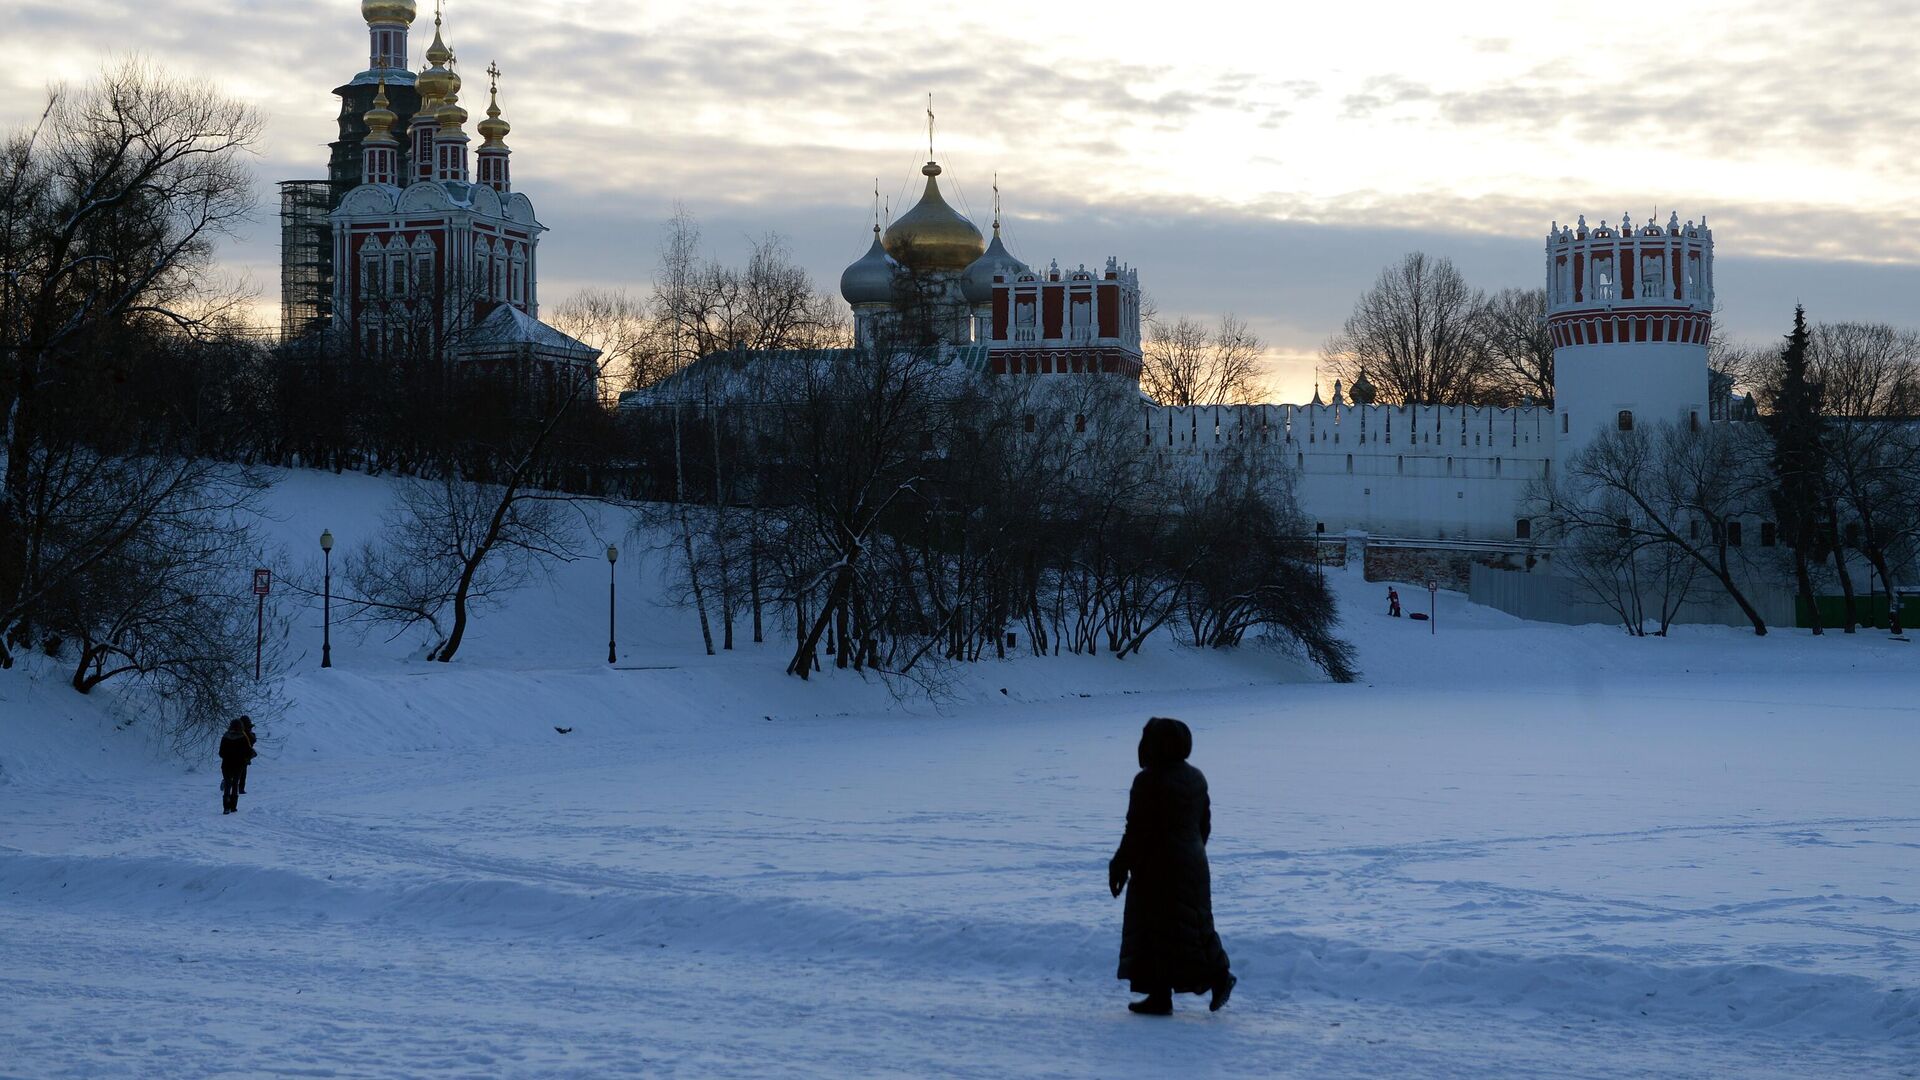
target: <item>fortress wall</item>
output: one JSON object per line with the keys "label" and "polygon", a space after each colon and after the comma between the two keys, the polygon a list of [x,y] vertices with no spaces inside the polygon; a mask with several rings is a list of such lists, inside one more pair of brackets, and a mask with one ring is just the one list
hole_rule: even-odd
{"label": "fortress wall", "polygon": [[1144,421],[1147,445],[1161,457],[1209,465],[1222,453],[1257,453],[1275,469],[1291,469],[1300,505],[1313,524],[1333,536],[1353,530],[1384,536],[1512,540],[1530,485],[1546,477],[1553,450],[1553,412],[1542,406],[1512,409],[1441,406],[1253,406],[1148,407]]}

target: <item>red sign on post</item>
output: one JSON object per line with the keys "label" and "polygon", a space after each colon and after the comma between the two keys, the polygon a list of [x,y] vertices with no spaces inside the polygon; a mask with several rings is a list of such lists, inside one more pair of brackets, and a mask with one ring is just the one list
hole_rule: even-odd
{"label": "red sign on post", "polygon": [[252,592],[258,596],[265,596],[270,593],[271,579],[271,571],[267,569],[255,569],[253,576]]}

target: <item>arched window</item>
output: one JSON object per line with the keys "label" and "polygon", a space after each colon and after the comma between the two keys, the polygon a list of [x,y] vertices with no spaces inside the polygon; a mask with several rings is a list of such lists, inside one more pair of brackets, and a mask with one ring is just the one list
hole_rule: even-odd
{"label": "arched window", "polygon": [[1515,539],[1531,539],[1531,519],[1522,518],[1515,521]]}
{"label": "arched window", "polygon": [[1569,414],[1562,412],[1562,433],[1565,434],[1569,432]]}
{"label": "arched window", "polygon": [[1629,410],[1622,410],[1618,412],[1617,420],[1618,430],[1625,432],[1634,430],[1634,420],[1633,413]]}

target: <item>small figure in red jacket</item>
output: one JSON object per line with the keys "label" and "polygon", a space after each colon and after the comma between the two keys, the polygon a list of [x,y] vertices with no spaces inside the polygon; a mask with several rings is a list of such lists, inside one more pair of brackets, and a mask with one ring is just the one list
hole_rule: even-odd
{"label": "small figure in red jacket", "polygon": [[1393,617],[1401,617],[1402,615],[1400,600],[1396,589],[1390,586],[1388,596],[1390,608],[1389,614]]}

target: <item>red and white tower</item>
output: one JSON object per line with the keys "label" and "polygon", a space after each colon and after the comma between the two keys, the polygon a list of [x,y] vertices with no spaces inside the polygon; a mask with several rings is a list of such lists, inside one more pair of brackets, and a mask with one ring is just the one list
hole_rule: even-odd
{"label": "red and white tower", "polygon": [[1704,220],[1682,224],[1675,213],[1664,227],[1649,221],[1636,229],[1625,216],[1619,227],[1587,225],[1583,215],[1574,227],[1553,226],[1546,243],[1548,324],[1555,346],[1555,409],[1558,414],[1556,458],[1565,463],[1602,433],[1663,422],[1692,426],[1708,423],[1709,381],[1707,357],[1713,298],[1713,238]]}

